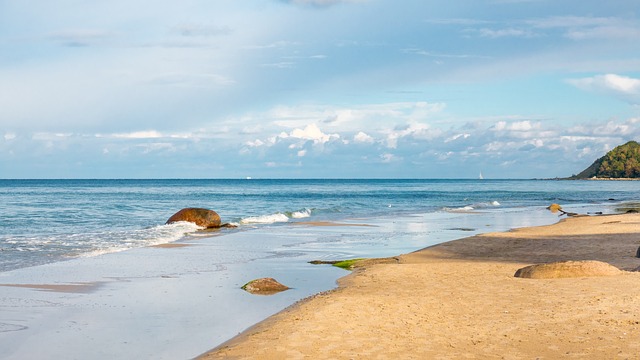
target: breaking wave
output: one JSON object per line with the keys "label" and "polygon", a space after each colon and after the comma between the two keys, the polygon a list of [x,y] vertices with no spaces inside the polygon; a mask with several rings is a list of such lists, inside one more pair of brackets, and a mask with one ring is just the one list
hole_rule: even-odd
{"label": "breaking wave", "polygon": [[241,219],[239,223],[244,225],[251,224],[265,224],[282,223],[287,222],[291,219],[298,219],[307,218],[311,216],[313,211],[312,209],[304,209],[295,211],[287,212],[280,212],[272,214],[256,216],[248,217]]}

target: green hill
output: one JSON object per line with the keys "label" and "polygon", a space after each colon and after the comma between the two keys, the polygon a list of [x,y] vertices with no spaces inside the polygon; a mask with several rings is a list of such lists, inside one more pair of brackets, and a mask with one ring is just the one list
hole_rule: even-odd
{"label": "green hill", "polygon": [[596,161],[590,166],[578,174],[571,177],[570,179],[586,179],[595,177],[600,178],[640,178],[640,144],[635,141],[630,141],[625,144],[618,146]]}

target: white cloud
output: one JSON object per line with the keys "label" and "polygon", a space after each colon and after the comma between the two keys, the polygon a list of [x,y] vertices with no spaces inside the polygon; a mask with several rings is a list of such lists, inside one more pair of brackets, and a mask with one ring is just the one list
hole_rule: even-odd
{"label": "white cloud", "polygon": [[309,124],[303,129],[294,129],[289,135],[290,137],[305,140],[310,140],[317,144],[324,144],[332,140],[339,139],[341,135],[335,134],[326,134],[321,131],[316,124]]}
{"label": "white cloud", "polygon": [[386,143],[388,148],[397,148],[399,139],[408,138],[423,140],[432,140],[443,134],[442,130],[435,128],[432,129],[428,124],[414,122],[402,128],[392,130],[387,134]]}
{"label": "white cloud", "polygon": [[509,37],[523,37],[527,38],[534,37],[537,35],[533,31],[526,29],[513,28],[509,28],[499,29],[495,30],[487,28],[482,28],[474,31],[478,36],[488,38],[493,38],[493,39]]}
{"label": "white cloud", "polygon": [[634,21],[618,17],[593,17],[571,16],[554,16],[546,18],[529,20],[525,23],[527,23],[536,28],[541,29],[558,29],[565,30],[564,37],[574,40],[605,39],[637,39],[640,34],[640,24]]}
{"label": "white cloud", "polygon": [[4,134],[4,139],[8,141],[11,140],[15,139],[16,138],[16,134],[11,132],[8,132]]}
{"label": "white cloud", "polygon": [[[494,39],[514,37],[524,38],[545,37],[553,36],[555,31],[565,38],[572,40],[617,39],[637,39],[640,35],[640,24],[635,21],[631,21],[625,18],[615,17],[562,16],[549,16],[549,17],[499,23],[485,23],[492,27],[470,28],[463,29],[462,33],[467,35]],[[470,22],[468,25],[481,25]]]}
{"label": "white cloud", "polygon": [[163,136],[160,132],[153,130],[149,130],[151,131],[140,131],[128,133],[122,133],[116,134],[110,135],[115,138],[138,139],[147,139],[162,138]]}
{"label": "white cloud", "polygon": [[401,161],[403,159],[398,157],[393,154],[389,153],[385,153],[380,155],[380,158],[383,163],[389,163],[397,161]]}
{"label": "white cloud", "polygon": [[300,150],[299,152],[298,150],[297,156],[300,157],[304,157],[306,155],[307,151],[305,150]]}
{"label": "white cloud", "polygon": [[567,82],[583,90],[603,93],[612,95],[622,99],[633,104],[640,104],[640,79],[614,74],[605,74],[584,78],[567,80]]}
{"label": "white cloud", "polygon": [[470,137],[472,135],[468,133],[462,133],[460,134],[456,134],[444,140],[445,143],[457,140],[463,138],[461,139],[466,139]]}
{"label": "white cloud", "polygon": [[365,133],[361,131],[354,136],[353,140],[357,143],[373,143],[374,141],[373,137],[372,137]]}
{"label": "white cloud", "polygon": [[256,141],[250,141],[246,142],[246,145],[250,147],[259,147],[264,145],[265,144],[262,140],[258,139],[254,140]]}
{"label": "white cloud", "polygon": [[395,102],[372,104],[360,104],[349,107],[339,107],[328,105],[279,106],[272,109],[265,114],[257,114],[253,118],[244,116],[244,121],[262,121],[266,118],[271,120],[274,125],[286,128],[299,128],[311,123],[321,124],[333,128],[338,128],[342,131],[359,131],[364,128],[371,129],[388,126],[391,122],[404,124],[408,121],[421,121],[438,115],[446,108],[446,104],[439,102],[431,103],[422,101],[414,102]]}
{"label": "white cloud", "polygon": [[594,17],[572,16],[550,16],[550,17],[526,20],[525,23],[537,28],[580,28],[598,26],[603,26],[621,22],[624,20],[610,17]]}

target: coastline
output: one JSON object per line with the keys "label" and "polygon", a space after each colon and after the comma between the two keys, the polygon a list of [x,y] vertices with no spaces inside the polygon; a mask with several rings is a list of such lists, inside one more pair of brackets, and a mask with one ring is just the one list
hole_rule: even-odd
{"label": "coastline", "polygon": [[[525,228],[504,232],[478,235],[433,246],[397,257],[398,261],[368,265],[339,280],[339,289],[316,295],[294,305],[247,330],[237,337],[202,355],[199,359],[234,358],[338,358],[465,358],[640,358],[640,318],[640,299],[636,296],[640,272],[630,272],[640,266],[640,259],[635,257],[640,241],[640,214],[620,214],[569,218],[553,225]],[[533,264],[568,260],[597,260],[609,263],[626,271],[616,276],[549,279],[521,279],[513,276],[519,268]]]}
{"label": "coastline", "polygon": [[[151,358],[160,359],[193,358],[303,299],[336,287],[336,281],[349,272],[336,267],[308,264],[313,260],[333,260],[349,258],[382,258],[409,252],[439,243],[487,231],[502,231],[510,228],[553,223],[559,218],[543,208],[523,208],[472,213],[442,212],[387,218],[343,219],[338,222],[309,222],[231,232],[222,236],[188,236],[170,246],[152,246],[1,272],[0,283],[3,295],[0,299],[0,359],[48,358]],[[262,277],[273,277],[292,289],[269,297],[252,295],[240,289],[245,282]]]}

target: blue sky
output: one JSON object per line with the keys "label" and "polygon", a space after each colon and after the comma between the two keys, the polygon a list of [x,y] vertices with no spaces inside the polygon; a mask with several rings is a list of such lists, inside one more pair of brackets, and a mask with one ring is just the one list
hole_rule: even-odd
{"label": "blue sky", "polygon": [[42,1],[0,0],[0,178],[381,178],[476,178],[481,170],[487,178],[522,178],[568,176],[582,170],[613,147],[629,140],[640,140],[640,17],[637,1],[511,0],[414,1],[352,0],[164,0],[110,1],[56,0]]}

